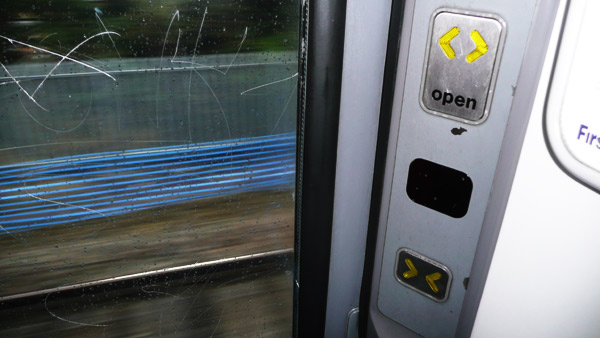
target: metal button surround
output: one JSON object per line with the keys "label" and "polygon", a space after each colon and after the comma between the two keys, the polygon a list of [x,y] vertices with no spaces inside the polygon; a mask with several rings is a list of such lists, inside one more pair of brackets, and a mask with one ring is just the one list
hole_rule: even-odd
{"label": "metal button surround", "polygon": [[422,108],[430,113],[470,124],[479,124],[484,122],[488,116],[505,36],[505,22],[497,15],[450,9],[439,9],[432,16],[430,25],[427,51],[425,61],[421,86],[420,101]]}
{"label": "metal button surround", "polygon": [[396,254],[395,273],[396,280],[410,289],[428,298],[437,302],[445,302],[448,298],[452,281],[452,273],[446,266],[413,250],[406,248],[400,248]]}

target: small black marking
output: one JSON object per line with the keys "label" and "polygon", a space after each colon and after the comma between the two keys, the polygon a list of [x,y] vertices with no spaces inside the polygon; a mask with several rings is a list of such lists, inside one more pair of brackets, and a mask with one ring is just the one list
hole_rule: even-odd
{"label": "small black marking", "polygon": [[469,277],[465,277],[467,278],[464,278],[463,283],[463,287],[464,285],[465,290],[467,290],[469,282]]}
{"label": "small black marking", "polygon": [[453,128],[451,131],[452,134],[455,135],[460,135],[468,130],[464,129],[466,128],[461,127],[459,128]]}

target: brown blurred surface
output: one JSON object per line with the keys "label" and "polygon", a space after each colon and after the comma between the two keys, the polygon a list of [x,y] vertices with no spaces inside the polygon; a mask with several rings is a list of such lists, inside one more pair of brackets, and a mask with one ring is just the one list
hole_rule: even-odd
{"label": "brown blurred surface", "polygon": [[223,196],[110,217],[17,233],[0,235],[0,297],[148,271],[283,249],[293,248],[293,198],[291,189],[277,191],[262,191]]}
{"label": "brown blurred surface", "polygon": [[290,337],[292,333],[292,255],[288,253],[240,262],[224,264],[172,274],[147,277],[134,280],[42,295],[0,303],[0,336],[7,337],[173,337]]}

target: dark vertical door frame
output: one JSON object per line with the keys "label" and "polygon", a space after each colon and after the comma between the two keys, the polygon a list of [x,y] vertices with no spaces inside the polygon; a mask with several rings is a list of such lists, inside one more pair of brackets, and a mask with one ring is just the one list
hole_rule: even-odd
{"label": "dark vertical door frame", "polygon": [[296,205],[294,295],[294,337],[323,337],[325,328],[334,195],[341,84],[343,61],[346,3],[342,0],[304,0],[301,9],[299,80],[297,162]]}
{"label": "dark vertical door frame", "polygon": [[397,71],[402,23],[404,12],[404,1],[398,0],[392,0],[392,6],[386,59],[385,64],[381,106],[380,110],[379,123],[374,169],[373,184],[368,228],[367,233],[365,256],[359,306],[359,321],[358,325],[359,337],[366,337],[367,333],[369,308],[373,274],[373,266],[375,259],[375,255],[381,205],[383,190],[384,176],[389,139],[390,127]]}

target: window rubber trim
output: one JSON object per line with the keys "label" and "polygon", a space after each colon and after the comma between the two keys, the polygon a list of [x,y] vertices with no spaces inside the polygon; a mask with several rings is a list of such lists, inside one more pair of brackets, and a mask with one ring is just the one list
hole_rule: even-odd
{"label": "window rubber trim", "polygon": [[320,337],[324,335],[326,315],[332,228],[340,102],[343,62],[346,4],[344,0],[317,1],[303,0],[301,5],[299,59],[298,125],[297,152],[296,190],[294,295],[294,337]]}

